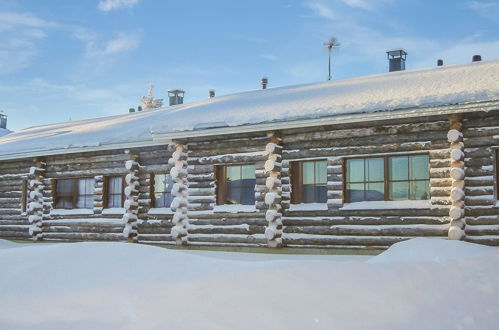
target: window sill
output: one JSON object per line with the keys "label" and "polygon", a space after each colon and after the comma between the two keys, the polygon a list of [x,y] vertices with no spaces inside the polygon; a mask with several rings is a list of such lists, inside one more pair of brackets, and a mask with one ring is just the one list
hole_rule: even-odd
{"label": "window sill", "polygon": [[431,208],[431,204],[430,200],[409,200],[405,201],[368,201],[349,203],[346,204],[338,210],[373,210],[396,209],[427,209]]}
{"label": "window sill", "polygon": [[327,211],[328,207],[326,203],[301,203],[299,204],[290,204],[289,212],[290,211]]}
{"label": "window sill", "polygon": [[257,206],[253,205],[229,204],[231,205],[218,205],[214,206],[213,211],[216,213],[234,213],[257,212],[256,207]]}
{"label": "window sill", "polygon": [[123,215],[125,213],[125,209],[123,208],[110,208],[106,209],[103,209],[102,212],[103,215]]}
{"label": "window sill", "polygon": [[94,213],[93,209],[52,209],[50,212],[51,215],[93,215]]}
{"label": "window sill", "polygon": [[172,208],[151,208],[148,212],[149,215],[171,215],[175,213],[170,209]]}

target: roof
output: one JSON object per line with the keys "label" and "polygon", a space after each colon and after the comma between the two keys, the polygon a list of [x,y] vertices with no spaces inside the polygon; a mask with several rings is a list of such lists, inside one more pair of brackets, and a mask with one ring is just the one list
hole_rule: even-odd
{"label": "roof", "polygon": [[11,133],[11,131],[7,129],[1,128],[0,129],[0,136],[1,136]]}
{"label": "roof", "polygon": [[387,73],[297,86],[271,88],[206,99],[202,101],[133,113],[33,127],[17,131],[0,138],[0,160],[34,156],[162,144],[170,138],[209,135],[216,131],[220,134],[238,132],[306,125],[310,126],[344,121],[367,120],[374,118],[390,118],[394,116],[415,116],[420,109],[427,109],[425,115],[438,111],[435,107],[476,102],[499,100],[499,60]]}

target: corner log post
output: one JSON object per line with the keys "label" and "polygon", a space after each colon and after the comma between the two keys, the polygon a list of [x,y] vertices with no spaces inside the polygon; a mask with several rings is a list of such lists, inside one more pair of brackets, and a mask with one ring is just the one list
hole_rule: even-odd
{"label": "corner log post", "polygon": [[39,240],[43,239],[43,223],[44,203],[43,192],[45,187],[44,182],[44,176],[46,163],[38,158],[34,158],[34,165],[30,168],[28,176],[29,180],[28,183],[29,197],[29,201],[27,212],[30,225],[29,230],[29,234],[33,240]]}
{"label": "corner log post", "polygon": [[448,117],[450,121],[450,125],[447,137],[450,144],[450,156],[451,160],[450,177],[452,182],[452,186],[450,194],[451,204],[449,211],[449,215],[451,220],[450,227],[448,231],[448,238],[454,240],[460,240],[464,238],[465,234],[464,229],[466,225],[464,215],[465,217],[465,198],[464,185],[465,181],[464,158],[464,149],[462,129],[462,116],[455,114],[453,114]]}
{"label": "corner log post", "polygon": [[265,163],[264,168],[267,175],[266,182],[266,186],[268,190],[265,195],[265,203],[268,207],[265,217],[268,224],[265,230],[265,236],[267,239],[267,245],[272,248],[274,248],[282,246],[283,225],[282,220],[282,207],[281,203],[282,197],[282,183],[281,179],[282,161],[282,140],[276,132],[268,132],[268,136],[270,137],[270,142],[266,145],[265,152],[269,159]]}
{"label": "corner log post", "polygon": [[135,243],[138,242],[138,196],[139,192],[138,188],[139,184],[139,173],[140,165],[137,160],[138,156],[134,154],[130,154],[130,159],[125,162],[125,167],[129,172],[125,178],[126,185],[125,190],[125,195],[126,199],[124,203],[125,213],[123,217],[123,221],[125,226],[123,232],[124,237],[131,243]]}
{"label": "corner log post", "polygon": [[172,150],[172,155],[168,162],[171,167],[170,174],[174,182],[171,193],[174,197],[171,204],[171,209],[174,213],[172,220],[173,226],[171,230],[171,235],[177,245],[188,245],[188,232],[189,224],[187,212],[188,212],[188,184],[187,179],[188,169],[188,151],[185,145],[177,143],[173,143],[169,145],[170,152]]}

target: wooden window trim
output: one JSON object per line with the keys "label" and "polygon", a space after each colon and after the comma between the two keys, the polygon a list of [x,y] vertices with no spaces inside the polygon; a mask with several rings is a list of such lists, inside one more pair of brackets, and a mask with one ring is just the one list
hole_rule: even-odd
{"label": "wooden window trim", "polygon": [[[290,171],[289,176],[290,174],[291,194],[291,204],[299,204],[303,203],[304,197],[303,198],[304,190],[304,185],[302,181],[303,175],[303,168],[302,164],[306,162],[316,162],[323,161],[327,162],[326,158],[317,158],[319,159],[294,160],[289,162],[290,166]],[[326,188],[327,186],[327,163],[326,164]],[[314,182],[315,180],[315,166],[314,168]]]}
{"label": "wooden window trim", "polygon": [[494,159],[494,164],[495,168],[494,175],[494,183],[495,187],[494,188],[496,201],[499,201],[499,147],[494,147],[492,148]]}
{"label": "wooden window trim", "polygon": [[[404,182],[427,181],[430,185],[430,180],[423,179],[407,180],[389,180],[389,163],[388,159],[392,157],[404,157],[423,156],[425,155],[429,157],[429,152],[420,152],[416,153],[401,153],[389,154],[369,155],[361,156],[347,157],[343,158],[342,169],[343,167],[343,203],[350,203],[347,196],[347,179],[348,174],[347,171],[347,161],[354,159],[362,159],[383,158],[384,162],[384,197],[383,201],[392,201],[388,199],[390,190],[388,185],[392,182]],[[427,165],[430,166],[430,163]]]}
{"label": "wooden window trim", "polygon": [[[110,178],[121,178],[121,182],[120,201],[120,207],[123,208],[124,206],[125,196],[125,192],[124,194],[126,179],[125,181],[125,176],[115,175],[111,176],[105,176],[103,182],[103,207],[105,208],[109,208],[109,186]],[[117,193],[113,193],[113,195],[118,195]]]}
{"label": "wooden window trim", "polygon": [[[60,180],[70,180],[73,182],[72,197],[71,195],[72,203],[72,208],[70,209],[80,209],[80,208],[76,208],[77,202],[77,198],[80,196],[95,196],[95,188],[94,186],[94,191],[92,194],[88,194],[78,195],[78,181],[81,180],[90,179],[95,180],[95,177],[80,177],[76,178],[65,178],[53,179],[51,180],[52,188],[53,208],[57,208],[58,197],[57,192],[57,182]],[[90,209],[88,208],[81,208],[83,209]]]}
{"label": "wooden window trim", "polygon": [[[226,179],[227,175],[227,167],[232,166],[255,166],[255,171],[256,169],[255,163],[231,163],[225,164],[215,165],[214,174],[215,172],[216,190],[216,205],[232,205],[225,203],[227,199],[228,193],[228,187]],[[256,178],[256,172],[255,174],[255,180]],[[238,204],[233,204],[236,205]],[[245,204],[240,204],[243,205]]]}

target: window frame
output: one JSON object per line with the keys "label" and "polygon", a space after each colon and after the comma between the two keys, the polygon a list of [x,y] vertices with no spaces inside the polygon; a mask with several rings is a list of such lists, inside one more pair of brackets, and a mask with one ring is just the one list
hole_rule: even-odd
{"label": "window frame", "polygon": [[[389,188],[391,182],[400,182],[423,181],[427,181],[422,179],[410,180],[408,177],[408,180],[390,180],[390,170],[389,159],[392,157],[400,157],[423,156],[428,156],[428,171],[430,171],[430,162],[429,153],[425,152],[421,153],[405,153],[365,155],[361,156],[347,157],[343,158],[342,166],[343,178],[342,192],[343,194],[343,203],[359,203],[349,201],[347,193],[347,178],[348,174],[347,167],[347,160],[359,159],[383,158],[384,162],[384,199],[377,202],[394,202],[399,200],[389,200],[390,186]],[[431,191],[430,180],[430,175],[428,178],[428,184],[429,192]],[[428,198],[424,200],[430,200],[431,196],[430,194]],[[368,201],[359,201],[362,202],[370,202]]]}
{"label": "window frame", "polygon": [[[125,176],[119,175],[112,175],[110,176],[105,176],[104,179],[103,203],[103,208],[106,209],[110,209],[109,204],[110,196],[109,187],[110,179],[113,178],[121,178],[121,183],[122,187],[120,195],[121,195],[121,201],[120,205],[122,205],[118,208],[122,208],[124,207],[124,203],[126,199],[125,196],[125,188],[126,184],[125,180]],[[112,195],[118,195],[117,193],[113,193]]]}
{"label": "window frame", "polygon": [[[316,159],[312,159],[294,160],[289,162],[290,172],[290,180],[291,188],[290,203],[293,204],[314,204],[312,203],[327,204],[327,190],[328,192],[327,184],[328,180],[327,167],[327,158],[318,158]],[[326,202],[309,202],[305,203],[303,195],[304,194],[303,183],[303,168],[302,164],[308,162],[321,162],[319,161],[326,162],[326,180],[325,184],[326,188]],[[314,168],[314,182],[316,177],[315,172],[315,165]]]}
{"label": "window frame", "polygon": [[[165,175],[171,177],[170,173],[164,172],[159,172],[157,173],[150,173],[150,187],[149,185],[150,189],[149,191],[150,195],[150,207],[153,208],[171,208],[171,204],[166,206],[157,206],[156,204],[155,191],[155,177],[158,175]],[[162,192],[162,194],[170,194],[172,201],[174,197],[172,194],[170,189],[169,193],[168,191]],[[173,188],[173,184],[176,182],[173,182],[172,186]]]}
{"label": "window frame", "polygon": [[234,166],[255,166],[255,173],[254,171],[255,178],[255,184],[253,187],[253,195],[255,194],[256,182],[256,167],[255,163],[232,163],[228,164],[217,164],[214,169],[216,186],[216,192],[215,190],[216,199],[215,206],[228,205],[256,205],[256,197],[253,204],[239,204],[241,203],[233,204],[228,204],[226,203],[228,195],[228,186],[226,178],[227,178],[227,167]]}
{"label": "window frame", "polygon": [[23,179],[22,183],[21,204],[21,209],[22,213],[26,213],[28,208],[29,200],[28,181],[28,179]]}
{"label": "window frame", "polygon": [[[61,208],[64,209],[93,210],[93,203],[91,207],[80,208],[76,207],[77,205],[78,197],[83,196],[92,196],[93,202],[95,201],[95,177],[78,177],[76,178],[60,178],[52,180],[52,196],[53,200],[52,204],[54,209],[58,209],[57,204],[59,200],[57,186],[58,181],[67,180],[71,180],[73,183],[71,194],[72,208]],[[81,180],[88,180],[86,179],[94,180],[94,190],[92,194],[86,194],[80,195],[78,191],[78,182]]]}
{"label": "window frame", "polygon": [[494,172],[494,188],[496,201],[498,201],[499,203],[499,146],[495,147],[492,147],[493,154],[494,160],[495,171]]}

